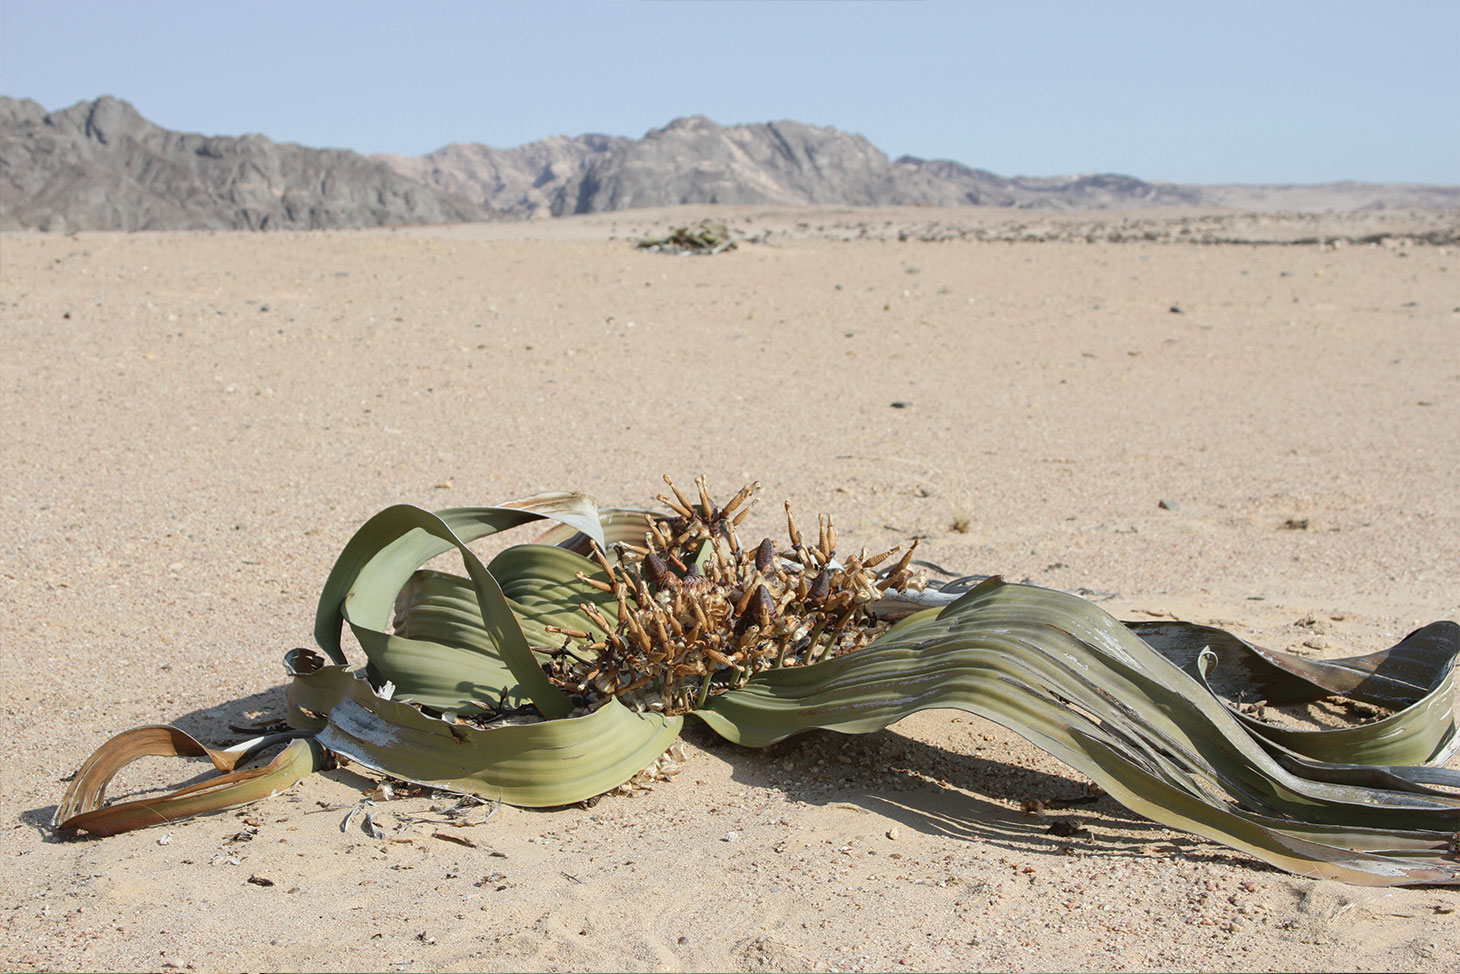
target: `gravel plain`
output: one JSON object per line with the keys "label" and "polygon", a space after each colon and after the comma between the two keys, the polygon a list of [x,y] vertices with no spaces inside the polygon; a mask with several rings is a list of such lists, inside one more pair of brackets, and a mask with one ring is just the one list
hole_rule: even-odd
{"label": "gravel plain", "polygon": [[[1229,628],[1257,643],[1331,657],[1379,650],[1430,620],[1460,617],[1460,258],[1457,214],[1095,214],[695,207],[535,222],[352,232],[9,235],[0,236],[0,312],[9,352],[0,363],[0,606],[4,823],[0,966],[16,970],[1451,970],[1460,890],[1368,889],[1286,875],[1218,845],[1147,823],[1108,799],[1029,815],[1022,806],[1084,795],[1080,776],[1004,729],[964,714],[928,711],[864,738],[813,733],[756,753],[691,729],[682,772],[649,790],[549,812],[507,808],[443,840],[439,796],[407,795],[373,809],[386,841],[341,825],[378,780],[344,767],[248,808],[108,839],[60,841],[45,827],[70,773],[114,731],[168,720],[211,742],[283,713],[282,652],[310,642],[318,589],[352,530],[383,506],[488,504],[550,489],[585,489],[606,505],[647,505],[667,472],[684,482],[703,472],[721,496],[759,478],[767,496],[749,531],[779,537],[778,502],[835,514],[844,545],[883,547],[921,537],[920,555],[949,569],[1094,592],[1121,619],[1182,618]],[[727,222],[742,244],[712,258],[637,252],[633,239],[708,216]],[[157,761],[127,786],[180,780],[191,771]]]}

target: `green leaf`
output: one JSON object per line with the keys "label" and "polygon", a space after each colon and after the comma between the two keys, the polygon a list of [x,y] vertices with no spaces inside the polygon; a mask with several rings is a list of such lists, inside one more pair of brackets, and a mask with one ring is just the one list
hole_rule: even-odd
{"label": "green leaf", "polygon": [[533,645],[559,645],[564,640],[559,635],[547,633],[543,628],[549,625],[595,632],[600,631],[578,607],[584,603],[595,605],[612,623],[618,623],[618,602],[612,593],[603,591],[577,579],[579,572],[599,582],[607,582],[607,576],[598,564],[563,548],[533,544],[514,546],[503,551],[491,562],[490,570],[499,580],[510,605]]}
{"label": "green leaf", "polygon": [[1331,660],[1316,660],[1257,647],[1223,631],[1188,623],[1127,623],[1137,635],[1195,675],[1213,696],[1219,696],[1211,681],[1212,673],[1232,673],[1249,693],[1272,704],[1311,702],[1337,695],[1396,710],[1379,721],[1356,727],[1317,729],[1286,728],[1257,719],[1230,706],[1228,710],[1254,734],[1281,749],[1321,762],[1379,766],[1441,764],[1460,748],[1460,736],[1450,715],[1454,695],[1455,661],[1460,652],[1460,627],[1443,621],[1416,630],[1393,648],[1365,656]]}
{"label": "green leaf", "polygon": [[[346,661],[340,646],[341,626],[347,622],[370,660],[372,677],[409,688],[422,703],[456,695],[456,700],[477,698],[501,681],[500,664],[505,664],[516,682],[507,691],[524,693],[547,717],[564,717],[572,708],[566,697],[546,679],[496,579],[467,546],[467,542],[534,520],[552,518],[590,536],[600,533],[595,503],[584,495],[558,493],[539,496],[499,507],[457,508],[432,514],[410,505],[396,505],[371,518],[347,544],[326,581],[317,612],[315,632],[317,642],[336,664]],[[453,548],[461,555],[477,599],[488,641],[486,646],[460,645],[429,650],[386,633],[396,596],[420,566]],[[430,660],[429,666],[416,666],[410,660]]]}
{"label": "green leaf", "polygon": [[[463,542],[524,522],[521,508],[475,508],[441,513],[439,525],[420,509],[397,506],[368,521],[342,553],[322,599],[317,639],[337,664],[328,666],[308,651],[294,650],[287,658],[291,725],[312,730],[329,750],[394,777],[530,806],[549,806],[583,800],[618,786],[652,763],[678,735],[683,718],[631,712],[614,700],[587,716],[484,727],[456,721],[453,716],[481,711],[472,701],[515,703],[532,676],[547,682],[529,646],[561,644],[562,638],[546,631],[548,625],[593,630],[577,605],[590,602],[616,622],[617,600],[576,577],[607,579],[600,566],[566,548],[521,544],[504,550],[486,568]],[[370,675],[345,665],[337,644],[341,621],[349,622],[368,655]],[[567,540],[590,537],[602,545],[605,534],[585,522],[586,508],[571,518],[553,514],[566,525],[550,533]],[[470,576],[418,570],[419,564],[456,546]],[[375,690],[387,679],[396,686],[390,700]],[[390,606],[395,607],[394,635],[383,632]],[[440,717],[422,712],[420,704],[444,712]],[[566,715],[567,699],[548,684],[565,705],[555,713]],[[531,694],[541,711],[547,694]],[[498,687],[509,675],[519,685]],[[533,660],[530,669],[519,665],[523,656]]]}
{"label": "green leaf", "polygon": [[355,670],[335,664],[310,671],[297,650],[291,657],[296,674],[288,689],[291,724],[317,731],[319,742],[333,752],[396,778],[531,807],[554,806],[587,799],[624,783],[662,754],[679,734],[683,719],[655,713],[638,714],[613,701],[587,716],[484,728],[429,716],[409,704],[381,698]]}
{"label": "green leaf", "polygon": [[1126,806],[1155,820],[1218,840],[1292,871],[1375,884],[1460,883],[1460,864],[1447,851],[1460,822],[1460,797],[1414,784],[1395,789],[1372,787],[1361,773],[1326,764],[1321,775],[1303,775],[1301,762],[1286,766],[1274,758],[1225,707],[1178,667],[1101,609],[1072,595],[990,579],[934,617],[910,622],[858,652],[805,667],[767,671],[695,713],[727,739],[760,747],[813,727],[856,734],[874,731],[921,709],[959,708],[1001,723],[1088,775]]}
{"label": "green leaf", "polygon": [[589,540],[597,541],[610,559],[614,557],[612,549],[615,544],[626,542],[640,546],[644,545],[646,529],[645,518],[654,514],[648,510],[621,508],[605,508],[600,511],[600,535],[593,535],[569,525],[554,525],[543,532],[534,540],[537,544],[562,548],[584,556],[590,553]]}
{"label": "green leaf", "polygon": [[[442,572],[419,570],[414,572],[395,600],[394,635],[385,638],[370,658],[377,671],[389,670],[396,686],[395,698],[420,703],[437,709],[469,713],[482,711],[473,700],[514,707],[524,702],[509,668],[493,655],[493,640],[484,623],[475,587],[469,578]],[[618,607],[614,597],[577,579],[578,572],[599,580],[607,578],[598,565],[563,549],[534,545],[519,545],[505,550],[490,563],[487,570],[497,579],[530,647],[561,647],[565,637],[546,630],[548,625],[596,632],[596,628],[577,606],[592,603],[611,621],[617,621]],[[472,684],[460,678],[468,668],[475,676]]]}

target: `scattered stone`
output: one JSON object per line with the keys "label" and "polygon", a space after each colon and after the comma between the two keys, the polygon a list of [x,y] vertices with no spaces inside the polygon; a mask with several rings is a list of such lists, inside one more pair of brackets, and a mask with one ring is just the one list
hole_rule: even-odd
{"label": "scattered stone", "polygon": [[1184,309],[1177,305],[1174,304],[1170,306],[1169,311],[1170,313],[1181,314],[1185,314]]}
{"label": "scattered stone", "polygon": [[257,874],[251,874],[246,882],[255,885],[265,887],[271,887],[275,885],[274,881]]}
{"label": "scattered stone", "polygon": [[1310,519],[1306,518],[1288,518],[1280,526],[1281,529],[1288,530],[1308,530],[1310,526]]}
{"label": "scattered stone", "polygon": [[443,832],[437,831],[431,833],[432,837],[471,848],[477,848],[477,843],[473,840],[464,836],[454,835]]}
{"label": "scattered stone", "polygon": [[886,831],[886,839],[893,841],[897,841],[901,835],[900,831],[895,825]]}
{"label": "scattered stone", "polygon": [[1072,820],[1065,819],[1060,819],[1051,823],[1046,832],[1059,837],[1087,837],[1091,834]]}
{"label": "scattered stone", "polygon": [[895,409],[903,409],[908,408],[911,404],[910,402],[902,401],[893,401],[890,406]]}
{"label": "scattered stone", "polygon": [[1170,511],[1180,511],[1180,505],[1177,501],[1166,499],[1162,499],[1158,501],[1158,508]]}

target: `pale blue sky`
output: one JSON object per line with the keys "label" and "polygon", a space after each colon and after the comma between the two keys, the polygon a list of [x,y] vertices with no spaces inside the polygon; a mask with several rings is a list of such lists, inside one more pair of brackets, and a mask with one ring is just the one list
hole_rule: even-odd
{"label": "pale blue sky", "polygon": [[724,124],[789,118],[863,134],[888,154],[949,158],[1011,176],[1107,171],[1181,182],[1312,182],[1346,179],[1460,184],[1460,0],[1227,0],[1208,2],[910,0],[906,2],[674,2],[670,0],[540,0],[536,2],[179,0],[0,0],[0,92],[57,109],[107,92],[130,101],[146,116],[165,127],[214,134],[257,133],[302,144],[418,154],[458,140],[508,147],[552,134],[596,131],[636,137],[681,115],[704,114]]}

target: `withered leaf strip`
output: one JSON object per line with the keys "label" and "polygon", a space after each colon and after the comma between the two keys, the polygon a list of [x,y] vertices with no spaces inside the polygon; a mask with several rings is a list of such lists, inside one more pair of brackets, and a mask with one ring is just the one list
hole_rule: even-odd
{"label": "withered leaf strip", "polygon": [[[176,727],[168,725],[147,725],[120,733],[99,747],[76,774],[56,811],[53,822],[59,829],[78,830],[105,836],[247,804],[286,789],[327,764],[328,754],[312,737],[298,731],[256,738],[227,749],[209,748]],[[151,756],[208,757],[221,775],[157,797],[104,805],[106,787],[123,768],[139,759]],[[288,744],[267,766],[237,771],[236,766],[260,751],[288,740]]]}

